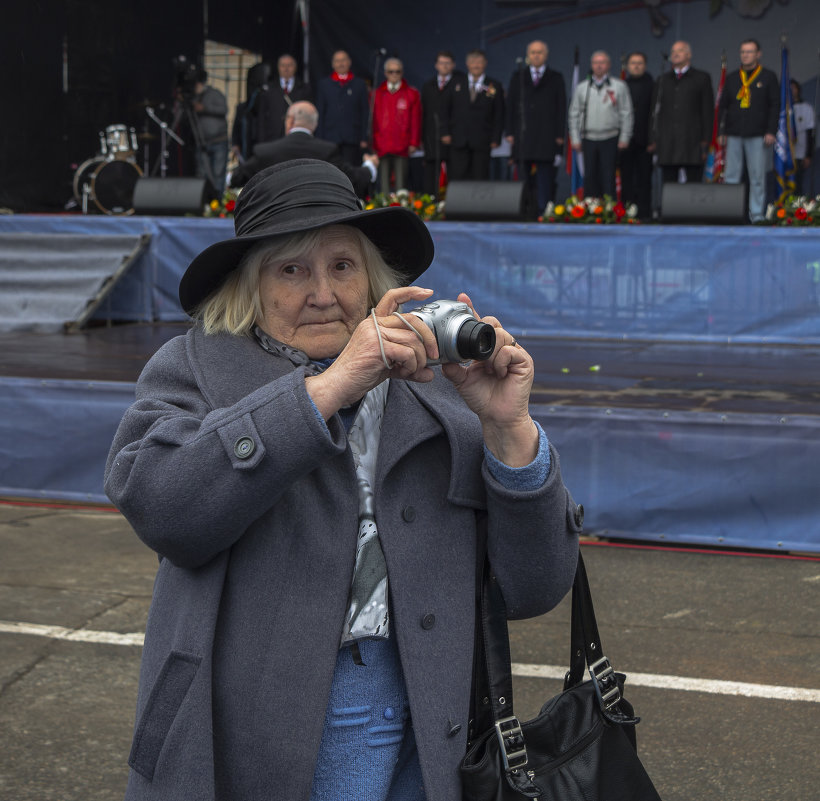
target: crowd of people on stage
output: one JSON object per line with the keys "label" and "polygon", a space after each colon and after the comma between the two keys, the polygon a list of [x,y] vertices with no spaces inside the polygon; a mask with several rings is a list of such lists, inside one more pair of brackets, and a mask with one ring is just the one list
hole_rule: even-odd
{"label": "crowd of people on stage", "polygon": [[[646,55],[637,51],[627,54],[616,77],[610,55],[601,49],[591,53],[589,74],[568,91],[564,75],[549,66],[549,48],[543,41],[532,41],[506,84],[489,73],[487,56],[480,48],[467,52],[462,72],[450,50],[438,51],[432,76],[418,90],[406,81],[402,60],[391,56],[383,62],[383,80],[374,87],[353,72],[350,55],[342,49],[332,54],[331,72],[312,87],[299,79],[297,61],[287,53],[278,59],[275,75],[268,65],[257,65],[254,85],[249,78],[248,99],[237,107],[230,145],[239,166],[230,173],[230,187],[241,187],[256,171],[289,158],[318,157],[344,167],[360,196],[406,188],[438,195],[444,166],[448,180],[486,180],[497,177],[518,177],[527,181],[529,207],[537,213],[556,200],[557,168],[572,150],[583,157],[585,195],[618,197],[636,206],[639,219],[652,219],[653,169],[657,164],[663,182],[702,182],[717,112],[719,143],[725,150],[724,183],[749,182],[749,220],[762,221],[767,199],[767,174],[778,129],[780,93],[778,76],[763,65],[760,43],[750,38],[739,44],[740,67],[727,75],[717,109],[711,74],[694,66],[691,46],[683,40],[673,43],[668,58],[669,66],[656,81],[648,72]],[[802,102],[799,82],[792,81],[796,192],[801,193],[814,149],[814,115],[811,105]],[[222,178],[226,171],[214,164],[211,170]],[[283,146],[281,139],[296,137]]]}

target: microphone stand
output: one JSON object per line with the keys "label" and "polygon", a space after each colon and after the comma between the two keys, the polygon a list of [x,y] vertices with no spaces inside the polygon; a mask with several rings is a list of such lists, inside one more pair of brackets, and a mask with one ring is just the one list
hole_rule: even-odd
{"label": "microphone stand", "polygon": [[[168,156],[166,136],[169,136],[181,146],[185,146],[185,142],[162,120],[156,116],[154,109],[150,107],[146,107],[146,115],[159,126],[161,131],[160,138],[160,156],[159,160],[160,174],[162,178],[166,178],[166,163]],[[153,171],[156,172],[156,166]]]}
{"label": "microphone stand", "polygon": [[382,63],[382,58],[386,53],[383,48],[375,52],[373,76],[373,84],[369,99],[369,108],[367,138],[372,152],[376,152],[373,149],[373,121],[376,92],[381,82],[380,77],[380,71]]}

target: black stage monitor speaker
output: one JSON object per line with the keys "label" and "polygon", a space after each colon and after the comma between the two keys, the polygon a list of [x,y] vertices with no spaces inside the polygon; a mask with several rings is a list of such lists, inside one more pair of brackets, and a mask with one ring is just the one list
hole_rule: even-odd
{"label": "black stage monitor speaker", "polygon": [[206,179],[196,178],[140,178],[136,184],[133,197],[133,206],[135,214],[150,215],[183,215],[187,214],[202,215],[205,204],[210,200],[213,193]]}
{"label": "black stage monitor speaker", "polygon": [[746,208],[746,194],[744,185],[692,183],[665,183],[662,192],[661,216],[662,222],[718,224],[743,224],[747,221]]}
{"label": "black stage monitor speaker", "polygon": [[500,221],[523,220],[524,182],[490,181],[451,181],[447,187],[444,213],[446,220]]}

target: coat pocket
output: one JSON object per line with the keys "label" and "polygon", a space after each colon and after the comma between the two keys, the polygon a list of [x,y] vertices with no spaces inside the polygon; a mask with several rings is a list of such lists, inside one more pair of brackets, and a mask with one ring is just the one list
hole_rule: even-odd
{"label": "coat pocket", "polygon": [[136,729],[128,764],[138,773],[151,781],[158,759],[166,738],[200,665],[201,657],[194,654],[171,651],[157,678]]}

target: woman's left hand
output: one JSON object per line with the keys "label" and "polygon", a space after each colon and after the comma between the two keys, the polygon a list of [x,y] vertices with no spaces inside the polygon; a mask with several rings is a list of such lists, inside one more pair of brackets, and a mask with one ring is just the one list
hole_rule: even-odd
{"label": "woman's left hand", "polygon": [[476,317],[493,326],[496,334],[496,347],[491,357],[485,361],[475,361],[466,366],[452,363],[442,365],[442,373],[455,385],[468,407],[480,418],[486,445],[499,460],[512,467],[519,467],[531,463],[537,454],[539,438],[537,430],[529,414],[529,396],[534,377],[534,365],[531,357],[500,324],[495,317],[479,318],[469,297],[462,292],[457,299],[469,305]]}

